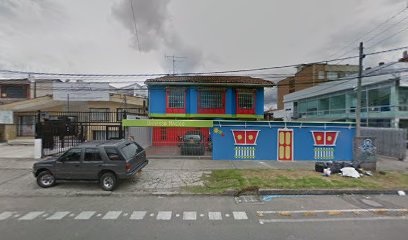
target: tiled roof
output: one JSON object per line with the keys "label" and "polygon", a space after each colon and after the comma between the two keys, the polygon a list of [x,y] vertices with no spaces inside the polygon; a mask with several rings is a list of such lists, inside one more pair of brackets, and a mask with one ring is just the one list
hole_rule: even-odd
{"label": "tiled roof", "polygon": [[191,84],[192,85],[218,85],[222,84],[227,85],[243,85],[241,86],[250,85],[257,85],[265,87],[272,87],[276,85],[271,81],[266,80],[258,78],[254,78],[247,76],[203,76],[165,76],[157,78],[145,80],[145,84],[150,85],[178,85],[182,84],[187,85]]}

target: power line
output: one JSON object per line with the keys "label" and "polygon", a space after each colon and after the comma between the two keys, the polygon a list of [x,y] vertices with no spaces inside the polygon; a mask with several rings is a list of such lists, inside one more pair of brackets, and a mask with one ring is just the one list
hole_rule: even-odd
{"label": "power line", "polygon": [[[264,71],[269,70],[282,69],[292,67],[296,67],[304,65],[321,64],[326,64],[330,62],[335,62],[335,61],[351,59],[358,58],[358,56],[348,56],[350,57],[339,58],[327,60],[323,60],[315,62],[303,63],[286,65],[269,67],[254,68],[248,69],[227,70],[221,71],[199,72],[189,72],[177,74],[174,76],[204,75],[217,74],[238,73],[249,72]],[[27,74],[45,76],[52,76],[75,77],[151,77],[168,76],[168,74],[162,73],[155,73],[133,74],[94,74],[72,73],[57,73],[35,72],[27,71],[5,70],[0,70],[0,73],[17,74]],[[374,55],[389,52],[395,51],[408,48],[408,46],[401,47],[374,52],[368,53],[365,55]]]}
{"label": "power line", "polygon": [[[367,36],[373,32],[377,29],[388,23],[388,22],[392,20],[404,12],[408,9],[408,6],[403,9],[389,18],[385,21],[373,28],[369,31],[360,35],[349,43],[347,46],[338,51],[334,54],[330,55],[329,59],[330,58],[335,56],[339,53],[348,48],[352,46],[366,36]],[[339,58],[345,56],[350,53],[350,52],[355,50],[355,48],[350,49],[352,50],[346,52],[346,53],[341,55]]]}
{"label": "power line", "polygon": [[405,31],[408,30],[408,27],[406,27],[401,30],[386,38],[381,40],[370,46],[370,48],[371,48],[392,38]]}
{"label": "power line", "polygon": [[133,0],[129,0],[131,6],[132,14],[133,18],[132,18],[134,25],[135,32],[137,43],[138,49],[140,53],[140,50],[141,52],[140,47],[138,32],[136,22],[134,11],[133,6]]}

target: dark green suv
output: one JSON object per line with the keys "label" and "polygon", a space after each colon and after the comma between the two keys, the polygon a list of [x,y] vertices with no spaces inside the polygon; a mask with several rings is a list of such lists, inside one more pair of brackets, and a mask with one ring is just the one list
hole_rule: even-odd
{"label": "dark green suv", "polygon": [[102,190],[111,191],[117,186],[118,180],[128,178],[134,175],[148,164],[145,151],[140,145],[135,142],[126,140],[109,140],[111,141],[85,143],[71,148],[58,158],[36,162],[33,166],[33,173],[37,180],[38,185],[45,188],[53,186],[59,180],[98,180]]}

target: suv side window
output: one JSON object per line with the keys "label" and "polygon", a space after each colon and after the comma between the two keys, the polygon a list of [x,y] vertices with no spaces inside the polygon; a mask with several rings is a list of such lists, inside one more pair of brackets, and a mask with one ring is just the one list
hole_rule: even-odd
{"label": "suv side window", "polygon": [[102,158],[100,154],[99,149],[95,148],[86,148],[85,151],[84,162],[87,161],[102,161]]}
{"label": "suv side window", "polygon": [[61,161],[66,162],[79,162],[81,157],[82,149],[80,148],[73,148],[69,150],[64,154],[62,156],[60,159]]}
{"label": "suv side window", "polygon": [[105,150],[108,157],[111,161],[117,161],[122,160],[122,159],[116,148],[108,147],[106,147]]}

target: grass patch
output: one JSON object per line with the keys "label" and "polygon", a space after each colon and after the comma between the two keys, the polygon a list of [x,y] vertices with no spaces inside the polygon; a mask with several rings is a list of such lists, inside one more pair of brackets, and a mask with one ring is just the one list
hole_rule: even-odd
{"label": "grass patch", "polygon": [[329,177],[325,177],[316,172],[307,170],[249,170],[230,169],[226,170],[213,170],[212,173],[203,177],[204,186],[187,187],[185,190],[195,193],[221,193],[228,189],[233,189],[238,191],[253,190],[257,188],[286,189],[378,189],[382,190],[391,189],[408,189],[408,174],[397,172],[385,172],[385,174],[374,173],[374,176],[367,176],[357,179],[340,176],[336,174]]}

